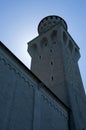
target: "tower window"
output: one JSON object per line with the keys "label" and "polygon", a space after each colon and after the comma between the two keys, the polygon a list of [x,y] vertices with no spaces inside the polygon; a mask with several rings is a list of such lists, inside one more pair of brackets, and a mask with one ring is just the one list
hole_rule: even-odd
{"label": "tower window", "polygon": [[51,60],[51,65],[53,65],[53,62]]}
{"label": "tower window", "polygon": [[39,59],[41,59],[41,56],[39,56]]}
{"label": "tower window", "polygon": [[51,78],[53,82],[53,75]]}
{"label": "tower window", "polygon": [[48,44],[48,40],[45,36],[41,41],[41,45],[42,47],[45,46],[45,48]]}
{"label": "tower window", "polygon": [[51,39],[54,45],[55,43],[56,45],[57,37],[57,32],[58,31],[54,30],[51,35]]}
{"label": "tower window", "polygon": [[51,54],[52,53],[52,49],[50,49]]}

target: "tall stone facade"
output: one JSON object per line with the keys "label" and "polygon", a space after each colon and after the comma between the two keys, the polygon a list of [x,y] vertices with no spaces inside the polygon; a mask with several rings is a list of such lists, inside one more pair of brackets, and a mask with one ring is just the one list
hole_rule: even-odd
{"label": "tall stone facade", "polygon": [[38,28],[39,36],[35,38],[35,39],[28,43],[28,51],[32,58],[32,62],[31,67],[32,72],[53,92],[66,106],[70,108],[71,112],[70,113],[70,129],[77,130],[81,130],[84,128],[86,128],[86,115],[85,117],[86,109],[86,98],[82,82],[78,66],[78,61],[80,57],[79,47],[78,46],[68,32],[68,28],[66,22],[61,17],[55,16],[47,16],[49,17],[45,17],[39,24]]}

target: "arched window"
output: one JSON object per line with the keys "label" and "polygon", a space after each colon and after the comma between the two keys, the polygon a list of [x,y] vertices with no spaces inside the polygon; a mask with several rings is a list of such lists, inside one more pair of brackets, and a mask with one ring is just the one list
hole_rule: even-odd
{"label": "arched window", "polygon": [[51,39],[53,44],[56,44],[57,40],[57,30],[54,30],[51,35]]}

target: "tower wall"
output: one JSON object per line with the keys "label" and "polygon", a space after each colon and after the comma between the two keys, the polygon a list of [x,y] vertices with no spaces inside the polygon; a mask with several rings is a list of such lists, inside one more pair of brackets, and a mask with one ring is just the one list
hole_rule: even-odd
{"label": "tower wall", "polygon": [[67,25],[64,20],[58,17],[53,16],[49,16],[49,17],[44,18],[40,23],[38,27],[39,36],[35,39],[32,41],[28,43],[28,51],[32,57],[32,61],[31,68],[32,72],[51,90],[61,101],[71,109],[70,116],[70,126],[71,130],[81,130],[82,128],[86,128],[86,118],[84,114],[86,111],[86,98],[82,82],[80,74],[78,65],[78,61],[80,57],[79,47],[78,46],[67,31]]}
{"label": "tower wall", "polygon": [[32,57],[31,68],[32,72],[40,79],[42,79],[40,80],[47,85],[50,90],[54,93],[64,102],[68,105],[68,98],[66,85],[64,71],[63,61],[62,52],[61,34],[61,29],[60,25],[56,25],[58,26],[52,27],[54,28],[41,35],[34,40],[29,43],[28,50],[30,53]]}

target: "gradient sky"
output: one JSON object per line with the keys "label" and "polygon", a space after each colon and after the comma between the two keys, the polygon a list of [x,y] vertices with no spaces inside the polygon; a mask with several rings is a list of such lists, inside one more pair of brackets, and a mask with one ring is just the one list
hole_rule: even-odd
{"label": "gradient sky", "polygon": [[41,19],[49,15],[57,15],[63,18],[67,23],[68,27],[68,31],[80,48],[81,55],[81,59],[79,61],[79,65],[83,83],[86,91],[86,38],[86,0],[0,0],[0,41],[1,41],[27,66],[30,67],[30,57],[27,52],[27,42],[31,40],[37,36],[38,35],[37,28],[38,25]]}

